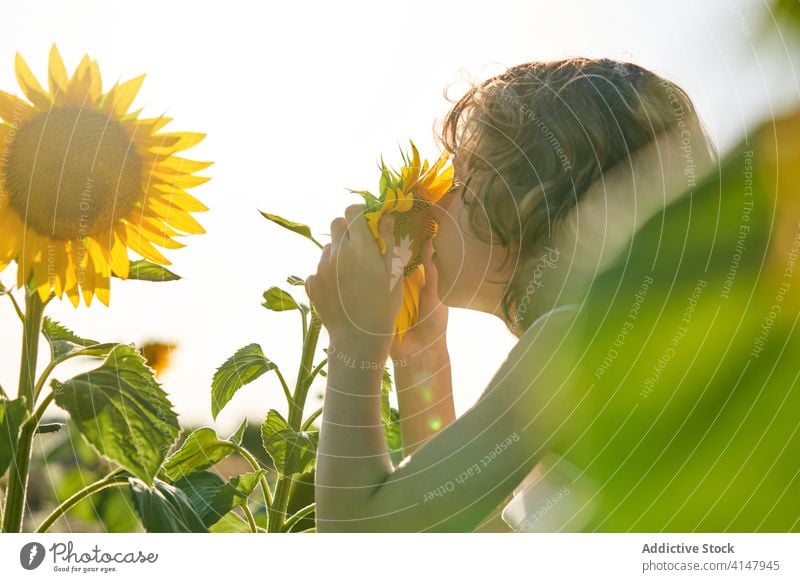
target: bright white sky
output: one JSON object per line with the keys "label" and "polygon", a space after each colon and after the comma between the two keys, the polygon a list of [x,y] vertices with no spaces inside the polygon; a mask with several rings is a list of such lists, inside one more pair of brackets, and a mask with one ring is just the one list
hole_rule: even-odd
{"label": "bright white sky", "polygon": [[[111,82],[144,73],[148,75],[135,104],[153,116],[165,112],[176,119],[166,129],[207,132],[208,138],[186,157],[217,162],[206,172],[213,180],[192,192],[212,209],[199,217],[208,234],[188,238],[186,248],[168,253],[183,281],[163,284],[113,281],[111,307],[74,308],[67,302],[52,305],[47,313],[83,335],[103,341],[139,342],[156,338],[180,343],[171,368],[161,379],[184,423],[210,423],[210,382],[215,368],[241,346],[258,341],[292,384],[297,370],[300,344],[299,316],[296,312],[272,313],[260,307],[262,291],[277,284],[306,300],[302,288],[285,285],[287,275],[305,276],[315,271],[319,250],[309,242],[262,219],[259,209],[309,224],[324,244],[331,220],[360,199],[344,190],[377,188],[376,160],[384,152],[388,163],[399,164],[397,145],[412,137],[428,159],[435,156],[432,126],[448,109],[441,92],[450,82],[463,89],[463,73],[482,79],[521,62],[573,55],[604,56],[633,60],[679,83],[688,91],[722,150],[759,120],[798,99],[797,75],[782,45],[754,47],[765,4],[730,0],[639,2],[635,0],[514,2],[414,1],[391,3],[318,2],[279,3],[143,1],[130,2],[28,1],[4,5],[0,60],[0,89],[19,93],[13,71],[14,52],[19,51],[44,83],[48,50],[56,41],[70,70],[85,52],[99,61],[107,89]],[[516,340],[498,319],[479,313],[451,309],[449,339],[457,411],[462,413],[474,402]],[[245,414],[259,422],[271,406],[286,411],[276,378],[269,374],[242,390],[223,412],[215,425],[222,433],[232,430]],[[0,384],[14,392],[18,373],[20,331],[8,301],[0,304]],[[7,286],[15,279],[13,265],[0,274]],[[320,382],[311,390],[310,409],[325,386]],[[72,372],[66,369],[56,376],[65,380]]]}

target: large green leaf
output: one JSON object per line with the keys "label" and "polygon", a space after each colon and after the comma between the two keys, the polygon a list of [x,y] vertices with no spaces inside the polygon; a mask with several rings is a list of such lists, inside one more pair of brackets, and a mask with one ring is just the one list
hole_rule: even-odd
{"label": "large green leaf", "polygon": [[206,471],[200,471],[176,481],[175,486],[181,489],[186,493],[196,512],[207,527],[216,523],[235,507],[244,503],[258,483],[263,471],[252,472],[237,476],[226,482],[219,475]]}
{"label": "large green leaf", "polygon": [[241,348],[217,369],[212,382],[212,414],[215,419],[219,413],[241,387],[253,381],[270,370],[277,369],[276,365],[264,356],[261,346],[254,343]]}
{"label": "large green leaf", "polygon": [[174,481],[191,474],[205,469],[212,466],[235,451],[230,442],[220,439],[212,428],[204,427],[191,432],[179,449],[166,460],[162,468],[162,472],[169,480]]}
{"label": "large green leaf", "polygon": [[178,488],[156,479],[152,488],[140,480],[132,477],[129,480],[135,508],[146,531],[154,533],[195,533],[208,531],[185,492]]}
{"label": "large green leaf", "polygon": [[314,242],[320,249],[322,246],[312,235],[309,226],[289,220],[273,214],[266,213],[262,211],[259,211],[265,218],[273,222]]}
{"label": "large green leaf", "polygon": [[180,276],[162,266],[156,264],[144,259],[140,260],[130,262],[128,279],[158,282],[162,282],[180,280]]}
{"label": "large green leaf", "polygon": [[108,354],[118,343],[100,343],[94,340],[82,338],[57,322],[45,316],[42,325],[42,332],[49,344],[52,360],[61,361],[76,355],[102,357]]}
{"label": "large green leaf", "polygon": [[116,462],[147,484],[152,484],[168,450],[172,447],[179,433],[177,417],[166,394],[154,378],[142,355],[132,346],[116,345],[101,366],[62,383],[53,380],[56,404],[68,412],[84,437],[99,453]]}
{"label": "large green leaf", "polygon": [[277,287],[272,287],[263,293],[264,301],[263,306],[274,311],[282,311],[300,309],[299,305],[290,294]]}
{"label": "large green leaf", "polygon": [[318,431],[302,431],[298,432],[291,429],[284,418],[275,410],[270,410],[267,417],[262,425],[262,439],[265,448],[272,458],[277,471],[282,475],[289,475],[305,473],[314,468],[315,459],[318,441]]}
{"label": "large green leaf", "polygon": [[185,476],[212,466],[235,451],[233,444],[237,445],[241,444],[247,425],[246,418],[227,440],[220,439],[211,428],[205,427],[193,431],[185,440],[179,449],[166,460],[162,468],[162,474],[172,482]]}
{"label": "large green leaf", "polygon": [[235,512],[231,511],[224,516],[216,523],[209,528],[209,532],[214,533],[250,533],[251,531],[250,527],[247,522]]}
{"label": "large green leaf", "polygon": [[17,447],[20,426],[24,423],[28,416],[24,398],[9,400],[4,398],[0,398],[0,477],[4,474],[9,465]]}

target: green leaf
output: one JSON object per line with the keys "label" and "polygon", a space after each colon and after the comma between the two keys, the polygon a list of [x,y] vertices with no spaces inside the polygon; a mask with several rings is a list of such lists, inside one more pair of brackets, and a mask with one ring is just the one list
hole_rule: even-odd
{"label": "green leaf", "polygon": [[215,524],[208,528],[210,533],[251,533],[250,527],[246,520],[245,520],[233,511],[231,511],[224,516]]}
{"label": "green leaf", "polygon": [[304,431],[298,432],[291,429],[284,418],[275,410],[270,410],[267,417],[262,425],[262,439],[264,447],[271,457],[278,472],[284,476],[304,473],[314,469],[319,431]]}
{"label": "green leaf", "polygon": [[299,277],[294,275],[290,275],[287,279],[287,282],[292,285],[297,286],[304,286],[305,284],[305,280]]}
{"label": "green leaf", "polygon": [[263,295],[265,300],[262,305],[267,308],[274,311],[283,311],[296,309],[300,308],[298,304],[290,294],[277,287],[270,287]]}
{"label": "green leaf", "polygon": [[259,211],[265,218],[273,222],[314,242],[318,247],[322,248],[322,245],[313,237],[309,226],[289,220],[273,214],[266,213],[262,211]]}
{"label": "green leaf", "polygon": [[190,500],[184,491],[178,488],[156,479],[152,488],[140,480],[131,476],[129,482],[134,502],[134,506],[146,531],[153,533],[186,533],[207,532],[208,530],[194,509]]}
{"label": "green leaf", "polygon": [[230,442],[220,439],[212,428],[204,427],[192,432],[177,451],[166,460],[162,468],[163,475],[173,482],[183,477],[212,466],[234,452]]}
{"label": "green leaf", "polygon": [[247,418],[245,418],[235,432],[230,436],[228,440],[237,444],[241,444],[248,424]]}
{"label": "green leaf", "polygon": [[387,369],[384,367],[381,389],[381,420],[387,444],[390,451],[397,451],[402,449],[402,445],[399,421],[399,411],[390,406],[390,400],[389,396],[393,386],[391,377]]}
{"label": "green leaf", "polygon": [[180,280],[180,276],[162,266],[156,264],[144,259],[134,261],[130,261],[129,274],[127,279],[157,282],[162,282]]}
{"label": "green leaf", "polygon": [[219,413],[241,387],[253,381],[270,370],[277,369],[276,365],[264,356],[262,349],[258,344],[254,343],[241,348],[223,364],[217,370],[212,381],[212,414],[215,420]]}
{"label": "green leaf", "polygon": [[0,477],[4,474],[10,463],[15,453],[17,447],[20,427],[27,420],[28,416],[24,398],[9,400],[4,398],[0,398]]}
{"label": "green leaf", "polygon": [[206,526],[211,526],[222,518],[236,506],[244,504],[263,474],[263,470],[237,476],[226,482],[216,474],[205,471],[201,471],[181,479],[174,484],[186,493],[195,510]]}
{"label": "green leaf", "polygon": [[83,436],[100,454],[116,462],[147,484],[152,484],[166,454],[178,437],[179,427],[176,415],[166,394],[154,378],[142,355],[133,346],[117,345],[111,351],[101,366],[62,383],[53,380],[56,404],[68,412]]}
{"label": "green leaf", "polygon": [[100,343],[94,340],[82,338],[57,322],[45,316],[42,325],[42,332],[49,344],[52,359],[59,362],[77,355],[102,357],[107,355],[114,347],[121,344],[111,343]]}
{"label": "green leaf", "polygon": [[360,195],[364,199],[365,207],[365,212],[371,211],[381,206],[380,200],[368,191],[360,191],[348,189],[351,193]]}
{"label": "green leaf", "polygon": [[220,490],[225,486],[225,482],[219,475],[206,471],[200,471],[182,478],[175,482],[175,486],[185,492],[196,513],[207,527],[219,520],[223,515],[232,509],[231,505],[217,515],[217,508],[213,506],[214,499]]}

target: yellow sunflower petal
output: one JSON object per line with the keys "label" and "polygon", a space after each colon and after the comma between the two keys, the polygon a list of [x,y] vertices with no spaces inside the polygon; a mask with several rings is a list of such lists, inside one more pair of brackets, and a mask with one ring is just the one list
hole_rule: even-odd
{"label": "yellow sunflower petal", "polygon": [[156,245],[166,248],[175,249],[184,247],[184,244],[171,238],[163,229],[164,225],[160,228],[158,228],[146,222],[142,221],[134,225],[142,235],[149,241]]}
{"label": "yellow sunflower petal", "polygon": [[142,213],[138,213],[137,215],[128,219],[128,222],[138,225],[147,224],[154,231],[160,233],[167,237],[178,236],[182,234],[175,230],[165,223],[163,221],[161,217],[157,216],[152,216]]}
{"label": "yellow sunflower petal", "polygon": [[172,153],[190,148],[196,145],[206,137],[206,134],[189,132],[174,132],[155,135],[153,138],[162,140],[162,144],[157,144],[150,148],[151,152],[156,153]]}
{"label": "yellow sunflower petal", "polygon": [[94,103],[98,103],[102,95],[102,82],[99,67],[96,61],[90,61],[87,72],[89,78],[88,82],[89,86],[89,96],[93,104]]}
{"label": "yellow sunflower petal", "polygon": [[34,260],[33,258],[32,273],[33,278],[31,285],[37,292],[40,298],[43,302],[47,300],[50,294],[51,288],[51,280],[48,265],[49,253],[46,244],[47,244],[43,237],[39,237],[31,242],[31,246],[33,249]]}
{"label": "yellow sunflower petal", "polygon": [[110,255],[109,251],[104,244],[102,244],[93,238],[87,238],[87,248],[92,262],[95,266],[95,271],[101,275],[106,276],[110,275],[111,268],[110,261]]}
{"label": "yellow sunflower petal", "polygon": [[73,241],[67,240],[63,247],[63,251],[65,264],[64,279],[64,288],[68,295],[71,288],[77,284],[77,277],[76,266],[74,262]]}
{"label": "yellow sunflower petal", "polygon": [[112,248],[109,256],[112,270],[116,275],[122,279],[127,279],[129,275],[129,265],[130,263],[125,242],[125,229],[118,229],[122,231],[122,236],[118,233],[114,233]]}
{"label": "yellow sunflower petal", "polygon": [[60,241],[55,243],[53,248],[54,254],[52,264],[52,276],[53,290],[58,297],[61,298],[65,287],[67,266],[65,245],[66,241]]}
{"label": "yellow sunflower petal", "polygon": [[161,189],[158,184],[154,184],[151,188],[151,195],[156,195],[161,197],[167,204],[174,205],[186,211],[193,212],[198,212],[207,211],[208,207],[182,189],[171,189],[167,186],[164,186],[165,191]]}
{"label": "yellow sunflower petal", "polygon": [[383,214],[382,208],[376,211],[365,213],[369,228],[372,234],[379,246],[379,250],[383,256],[386,252],[386,244],[381,235],[379,229],[379,221]]}
{"label": "yellow sunflower petal", "polygon": [[83,271],[82,281],[80,285],[80,290],[84,300],[84,302],[87,307],[91,305],[92,300],[94,296],[95,280],[95,270],[91,260],[89,260],[87,268]]}
{"label": "yellow sunflower petal", "polygon": [[24,227],[14,211],[9,209],[4,209],[0,211],[0,240],[0,261],[7,261],[17,256],[19,251],[20,237],[21,232]]}
{"label": "yellow sunflower petal", "polygon": [[210,177],[198,176],[176,172],[171,175],[164,176],[153,171],[152,176],[162,183],[170,187],[181,189],[195,187],[203,184],[209,181]]}
{"label": "yellow sunflower petal", "polygon": [[49,58],[48,77],[50,93],[51,97],[55,100],[57,96],[64,92],[68,84],[68,78],[65,66],[60,54],[55,44],[53,44],[50,51]]}
{"label": "yellow sunflower petal", "polygon": [[154,196],[149,196],[145,206],[161,217],[163,221],[182,232],[192,234],[203,234],[205,230],[189,213],[176,206],[170,206],[158,197]]}
{"label": "yellow sunflower petal", "polygon": [[153,170],[161,173],[161,168],[166,168],[184,173],[194,173],[205,169],[213,165],[213,162],[206,162],[190,160],[176,156],[171,156],[164,160],[159,160],[158,167]]}
{"label": "yellow sunflower petal", "polygon": [[66,295],[74,307],[78,307],[79,303],[80,297],[78,290],[77,283],[67,287],[65,290]]}
{"label": "yellow sunflower petal", "polygon": [[23,100],[15,96],[4,91],[0,91],[0,117],[8,123],[12,125],[18,125],[29,122],[33,117],[35,110],[27,103]]}
{"label": "yellow sunflower petal", "polygon": [[25,285],[32,274],[38,251],[38,237],[35,232],[28,228],[24,228],[22,239],[20,243],[21,249],[17,259],[18,264],[17,275],[17,287],[21,288]]}
{"label": "yellow sunflower petal", "polygon": [[110,276],[102,273],[95,273],[95,280],[94,291],[96,296],[104,305],[109,306],[110,302]]}
{"label": "yellow sunflower petal", "polygon": [[130,224],[126,224],[127,244],[132,250],[144,258],[161,265],[167,265],[171,264],[169,260],[164,257],[146,238],[141,232],[137,231],[135,225]]}
{"label": "yellow sunflower petal", "polygon": [[84,56],[77,68],[70,82],[62,101],[66,106],[86,108],[86,104],[92,102],[92,78],[88,71],[91,63],[88,56]]}
{"label": "yellow sunflower petal", "polygon": [[144,80],[145,75],[141,75],[137,77],[116,85],[103,97],[101,106],[106,112],[121,116],[125,114],[132,104]]}
{"label": "yellow sunflower petal", "polygon": [[51,101],[48,95],[41,86],[20,54],[17,52],[15,60],[15,70],[17,80],[23,92],[26,96],[35,106],[44,111],[48,111],[51,105]]}

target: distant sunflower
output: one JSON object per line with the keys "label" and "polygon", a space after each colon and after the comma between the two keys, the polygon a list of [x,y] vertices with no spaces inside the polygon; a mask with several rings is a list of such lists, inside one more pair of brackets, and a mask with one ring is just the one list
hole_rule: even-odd
{"label": "distant sunflower", "polygon": [[128,112],[145,76],[116,84],[103,94],[98,64],[85,55],[70,79],[54,44],[49,54],[49,92],[43,89],[19,53],[16,57],[16,78],[29,102],[0,90],[0,218],[0,271],[12,261],[17,261],[17,286],[35,289],[44,302],[53,290],[60,299],[65,292],[74,306],[78,305],[80,291],[87,307],[95,295],[105,305],[109,305],[111,273],[125,280],[129,274],[128,249],[159,265],[171,264],[154,245],[169,249],[185,246],[171,237],[205,232],[189,212],[206,211],[207,207],[184,190],[206,182],[209,178],[191,175],[212,164],[188,160],[173,155],[199,143],[205,136],[199,133],[158,133],[171,119],[167,117],[138,118],[140,110]]}
{"label": "distant sunflower", "polygon": [[176,343],[154,340],[143,343],[139,349],[148,364],[155,372],[157,376],[161,375],[170,365],[172,352],[177,349],[178,345]]}
{"label": "distant sunflower", "polygon": [[395,324],[395,333],[401,343],[406,332],[417,320],[419,312],[419,293],[426,280],[421,255],[422,248],[426,240],[435,238],[439,225],[430,213],[430,208],[451,188],[453,179],[453,166],[447,165],[450,155],[446,151],[430,168],[427,160],[421,162],[418,150],[411,141],[411,157],[401,151],[404,163],[399,172],[393,171],[381,161],[380,197],[376,197],[367,191],[352,191],[361,195],[365,201],[365,215],[370,229],[379,247],[381,254],[386,254],[386,244],[379,232],[379,221],[385,214],[397,214],[394,230],[395,241],[400,249],[410,251],[403,272],[403,304]]}

